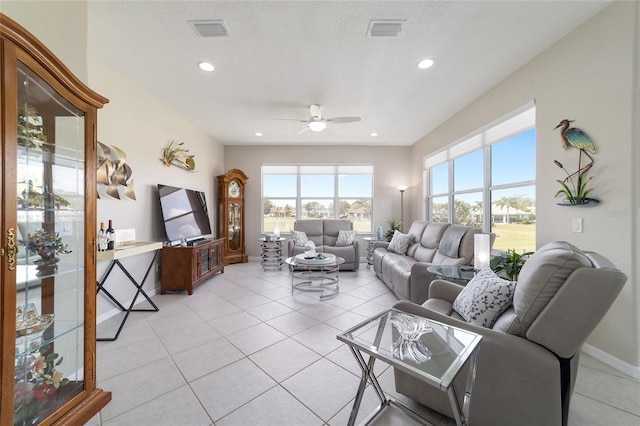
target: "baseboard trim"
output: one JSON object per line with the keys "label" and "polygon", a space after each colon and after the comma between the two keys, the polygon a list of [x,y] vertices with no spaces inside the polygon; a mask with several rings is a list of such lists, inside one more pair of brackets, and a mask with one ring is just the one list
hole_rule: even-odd
{"label": "baseboard trim", "polygon": [[640,380],[640,367],[629,364],[591,345],[585,343],[583,346],[583,352],[611,367],[627,375],[636,380]]}
{"label": "baseboard trim", "polygon": [[[99,324],[104,321],[105,321],[114,316],[117,315],[123,311],[116,307],[96,317],[96,323]],[[144,290],[150,298],[154,296],[158,293],[158,289],[154,287],[154,289],[150,291]],[[139,305],[140,303],[147,302],[145,298],[139,295],[138,301],[135,306]],[[107,303],[111,303],[109,300]]]}

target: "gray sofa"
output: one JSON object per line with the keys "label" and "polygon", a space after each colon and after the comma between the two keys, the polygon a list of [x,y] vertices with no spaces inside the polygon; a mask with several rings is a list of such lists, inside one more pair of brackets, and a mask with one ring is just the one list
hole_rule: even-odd
{"label": "gray sofa", "polygon": [[[481,228],[424,221],[414,221],[407,233],[412,235],[413,239],[405,255],[398,254],[388,250],[389,243],[380,241],[374,242],[373,263],[375,273],[393,292],[399,299],[421,304],[428,298],[428,287],[431,281],[437,278],[427,271],[427,266],[432,264],[455,265],[472,265],[474,254],[474,235],[482,232]],[[491,245],[495,238],[495,234],[491,234]]]}
{"label": "gray sofa", "polygon": [[[628,278],[608,260],[597,253],[583,251],[566,242],[552,242],[545,245],[529,258],[522,268],[513,296],[513,305],[500,315],[491,329],[468,323],[453,308],[453,302],[464,287],[448,281],[436,280],[430,284],[428,301],[420,305],[404,301],[395,304],[397,309],[483,335],[478,352],[476,375],[469,407],[469,425],[513,426],[566,425],[569,405],[575,382],[582,345],[612,305]],[[396,391],[447,416],[452,417],[450,402],[445,393],[399,370],[395,370]],[[465,390],[468,364],[454,382],[457,390]],[[463,396],[459,391],[458,398],[461,404]]]}
{"label": "gray sofa", "polygon": [[[299,220],[294,223],[294,230],[305,232],[309,241],[313,241],[316,246],[316,251],[320,253],[329,253],[345,259],[345,263],[340,266],[340,270],[355,270],[359,269],[359,243],[356,237],[351,245],[340,247],[335,246],[338,236],[340,230],[347,231],[353,231],[353,224],[350,220],[327,219]],[[305,252],[305,247],[295,245],[293,239],[288,240],[288,256],[291,257]]]}

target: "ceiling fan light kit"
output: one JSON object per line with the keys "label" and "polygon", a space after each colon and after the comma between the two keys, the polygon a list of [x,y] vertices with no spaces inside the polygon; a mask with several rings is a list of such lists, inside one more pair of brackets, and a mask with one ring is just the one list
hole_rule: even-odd
{"label": "ceiling fan light kit", "polygon": [[328,123],[333,123],[340,124],[356,122],[362,119],[359,117],[335,117],[326,119],[322,117],[321,110],[322,109],[321,105],[313,104],[310,107],[310,116],[307,120],[303,120],[286,118],[276,118],[276,120],[286,120],[303,122],[307,125],[295,134],[301,134],[308,130],[316,132],[321,132],[327,127]]}
{"label": "ceiling fan light kit", "polygon": [[316,120],[318,121],[310,121],[308,124],[309,129],[316,132],[320,132],[326,128],[327,124],[326,122],[321,120],[321,119]]}

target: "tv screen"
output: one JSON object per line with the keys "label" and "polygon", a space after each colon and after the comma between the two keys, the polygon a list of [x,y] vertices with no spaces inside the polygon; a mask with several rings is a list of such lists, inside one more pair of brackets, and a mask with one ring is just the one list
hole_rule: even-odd
{"label": "tv screen", "polygon": [[185,240],[188,242],[204,238],[204,236],[211,234],[211,230],[205,196],[204,192],[181,188],[160,184],[158,184],[158,192],[163,218],[166,237],[169,242],[174,242]]}

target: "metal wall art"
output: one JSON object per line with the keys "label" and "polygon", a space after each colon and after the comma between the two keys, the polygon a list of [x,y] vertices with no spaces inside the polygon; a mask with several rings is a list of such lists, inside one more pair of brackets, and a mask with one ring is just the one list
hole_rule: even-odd
{"label": "metal wall art", "polygon": [[[562,128],[561,133],[562,142],[565,149],[572,147],[579,150],[578,167],[576,171],[571,172],[567,170],[561,162],[554,160],[554,164],[563,170],[566,174],[564,180],[556,180],[561,186],[554,197],[564,196],[564,201],[558,205],[594,205],[600,201],[586,196],[592,192],[593,188],[588,187],[589,182],[592,180],[593,176],[585,177],[586,173],[592,168],[594,161],[592,157],[589,153],[595,154],[596,150],[595,145],[588,135],[578,128],[569,127],[573,120],[564,119],[553,129]],[[583,154],[589,159],[583,166]]]}
{"label": "metal wall art", "polygon": [[106,187],[106,194],[117,199],[121,199],[120,188],[124,196],[134,200],[136,199],[133,184],[132,173],[132,169],[126,162],[126,155],[124,151],[114,146],[109,147],[98,141],[98,167],[97,171],[98,195],[100,199],[100,191],[101,187]]}
{"label": "metal wall art", "polygon": [[189,171],[195,171],[195,164],[194,155],[188,155],[189,150],[182,148],[184,142],[177,143],[173,140],[164,148],[161,161],[163,161],[166,167],[173,165],[177,166]]}

